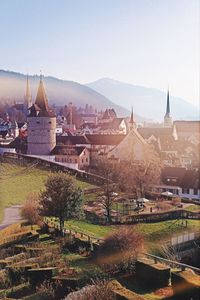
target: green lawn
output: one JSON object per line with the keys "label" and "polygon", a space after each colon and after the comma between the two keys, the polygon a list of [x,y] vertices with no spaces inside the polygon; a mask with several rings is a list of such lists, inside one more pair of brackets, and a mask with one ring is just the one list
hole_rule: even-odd
{"label": "green lawn", "polygon": [[[196,220],[187,220],[187,229],[185,226],[185,220],[183,224],[180,220],[174,220],[170,221],[166,221],[154,223],[146,223],[135,225],[127,225],[132,226],[133,230],[137,230],[142,233],[146,241],[153,242],[168,240],[173,234],[177,234],[182,232],[191,231],[199,231],[200,225],[200,221]],[[117,230],[121,225],[112,226],[96,225],[82,221],[71,220],[64,223],[66,228],[78,231],[98,238],[102,238],[114,230]]]}
{"label": "green lawn", "polygon": [[186,210],[195,212],[199,212],[200,210],[200,206],[199,205],[195,205],[193,204],[189,206],[186,208]]}
{"label": "green lawn", "polygon": [[90,223],[87,222],[74,220],[72,220],[65,222],[66,229],[69,229],[85,233],[86,234],[99,238],[105,237],[106,235],[115,229],[115,226],[111,226],[97,225]]}
{"label": "green lawn", "polygon": [[152,242],[154,241],[163,240],[167,239],[174,234],[177,234],[182,232],[191,231],[199,231],[200,225],[200,221],[198,220],[187,220],[187,229],[185,226],[185,219],[183,225],[181,221],[182,220],[173,220],[171,221],[166,221],[155,223],[147,223],[136,225],[139,231],[143,234],[145,238]]}
{"label": "green lawn", "polygon": [[[33,168],[28,167],[20,166],[16,164],[5,163],[1,163],[0,166],[0,221],[1,223],[4,208],[16,204],[21,204],[25,200],[27,196],[30,192],[34,192],[38,193],[44,188],[44,184],[48,176],[52,172],[45,170],[41,169],[37,167],[31,167]],[[77,180],[77,184],[81,189],[93,187],[95,186],[87,183]]]}

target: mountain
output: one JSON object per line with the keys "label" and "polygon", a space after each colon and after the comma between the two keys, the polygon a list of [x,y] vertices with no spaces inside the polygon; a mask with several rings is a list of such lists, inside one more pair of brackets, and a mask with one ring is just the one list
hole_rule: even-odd
{"label": "mountain", "polygon": [[[72,81],[60,80],[60,79],[48,76],[49,77],[44,77],[44,82],[46,91],[49,101],[50,105],[65,105],[71,102],[78,107],[85,107],[86,104],[92,105],[95,109],[100,110],[104,110],[107,108],[114,108],[118,116],[130,116],[130,109],[126,109],[123,107],[112,102],[106,97],[95,91],[91,88]],[[26,80],[26,75],[20,73],[2,70],[0,70],[0,102],[2,101],[13,102],[14,100],[22,102],[24,97],[25,92]],[[33,101],[35,99],[39,81],[39,76],[35,75],[29,77],[29,79]],[[137,115],[137,121],[144,121],[145,119]]]}
{"label": "mountain", "polygon": [[[130,110],[133,104],[134,112],[146,118],[150,118],[158,121],[162,121],[166,110],[166,93],[157,89],[134,85],[114,80],[107,78],[103,78],[85,85],[95,90],[111,100],[112,102],[123,105],[126,108]],[[173,119],[199,119],[199,115],[198,108],[187,102],[181,98],[170,96],[171,115]]]}

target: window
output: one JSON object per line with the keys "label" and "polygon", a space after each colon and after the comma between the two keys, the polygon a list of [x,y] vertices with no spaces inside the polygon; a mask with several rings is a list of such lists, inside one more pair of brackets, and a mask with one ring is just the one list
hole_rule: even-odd
{"label": "window", "polygon": [[37,120],[36,123],[39,124],[40,124],[40,121]]}
{"label": "window", "polygon": [[183,188],[183,194],[189,194],[189,189],[185,188]]}
{"label": "window", "polygon": [[51,121],[47,122],[50,124],[51,124]]}
{"label": "window", "polygon": [[194,188],[194,193],[193,191],[194,195],[198,195],[198,189]]}
{"label": "window", "polygon": [[84,159],[82,159],[82,163],[84,163]]}

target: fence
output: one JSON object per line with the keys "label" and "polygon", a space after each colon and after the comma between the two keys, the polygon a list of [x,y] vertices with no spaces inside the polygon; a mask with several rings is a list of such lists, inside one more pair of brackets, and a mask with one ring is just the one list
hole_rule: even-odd
{"label": "fence", "polygon": [[26,164],[35,162],[39,165],[52,170],[53,171],[59,171],[66,172],[72,175],[74,175],[79,179],[83,181],[97,185],[101,185],[105,183],[105,178],[101,176],[91,173],[80,170],[70,168],[57,162],[49,160],[47,160],[42,157],[29,156],[29,155],[13,153],[3,153],[5,154],[1,157],[2,161],[6,161],[9,162],[14,160],[21,164]]}
{"label": "fence", "polygon": [[151,223],[169,220],[182,219],[190,219],[199,220],[200,218],[200,213],[198,212],[193,212],[185,210],[176,210],[174,211],[169,211],[156,213],[142,214],[134,215],[130,215],[122,217],[115,217],[113,220],[113,222],[118,223],[130,224],[143,223]]}
{"label": "fence", "polygon": [[200,269],[196,267],[191,266],[186,264],[181,263],[167,259],[151,254],[147,253],[141,253],[145,256],[153,259],[155,263],[161,262],[168,263],[166,264],[173,267],[177,267],[179,268],[183,271],[187,268],[192,270],[196,272],[198,274],[200,274]]}
{"label": "fence", "polygon": [[[174,261],[161,257],[152,254],[146,253],[140,253],[145,256],[152,258],[154,261],[154,263],[163,262],[170,266],[180,268],[182,271],[188,268],[194,271],[198,274],[200,274],[200,269],[192,266]],[[79,231],[69,229],[65,229],[63,233],[65,237],[66,234],[70,234],[70,235],[78,238],[87,240],[88,242],[92,244],[93,243],[99,244],[105,240],[103,239],[97,238],[93,236],[89,235]],[[55,224],[55,222],[49,221],[47,218],[45,221],[47,225],[47,226],[51,226],[57,229],[58,229],[58,225]]]}
{"label": "fence", "polygon": [[[80,231],[75,230],[68,228],[70,229],[64,229],[63,233],[63,237],[64,236],[68,234],[75,237],[86,240],[87,241],[90,243],[94,243],[99,244],[104,240],[96,237],[85,233]],[[58,226],[57,222],[50,220],[46,218],[44,219],[45,223],[48,227],[53,228],[57,230],[59,230],[59,224]]]}

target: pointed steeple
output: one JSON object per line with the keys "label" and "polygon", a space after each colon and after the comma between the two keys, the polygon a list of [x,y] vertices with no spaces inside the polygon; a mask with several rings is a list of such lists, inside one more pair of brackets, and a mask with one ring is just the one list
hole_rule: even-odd
{"label": "pointed steeple", "polygon": [[167,94],[167,99],[166,112],[164,118],[164,127],[171,127],[173,124],[172,119],[170,115],[170,107],[169,92],[169,88]]}
{"label": "pointed steeple", "polygon": [[166,112],[165,116],[170,116],[170,107],[169,94],[169,90],[168,88],[167,97],[167,101]]}
{"label": "pointed steeple", "polygon": [[133,105],[132,107],[131,113],[130,124],[130,129],[132,129],[136,127],[136,125],[134,120],[133,109]]}
{"label": "pointed steeple", "polygon": [[28,74],[27,73],[26,86],[25,98],[24,96],[25,103],[27,106],[27,108],[30,108],[32,104],[32,99],[30,89]]}
{"label": "pointed steeple", "polygon": [[35,103],[42,111],[48,111],[49,109],[48,105],[48,101],[45,91],[43,82],[42,77],[42,73],[40,76],[40,80],[38,89]]}

